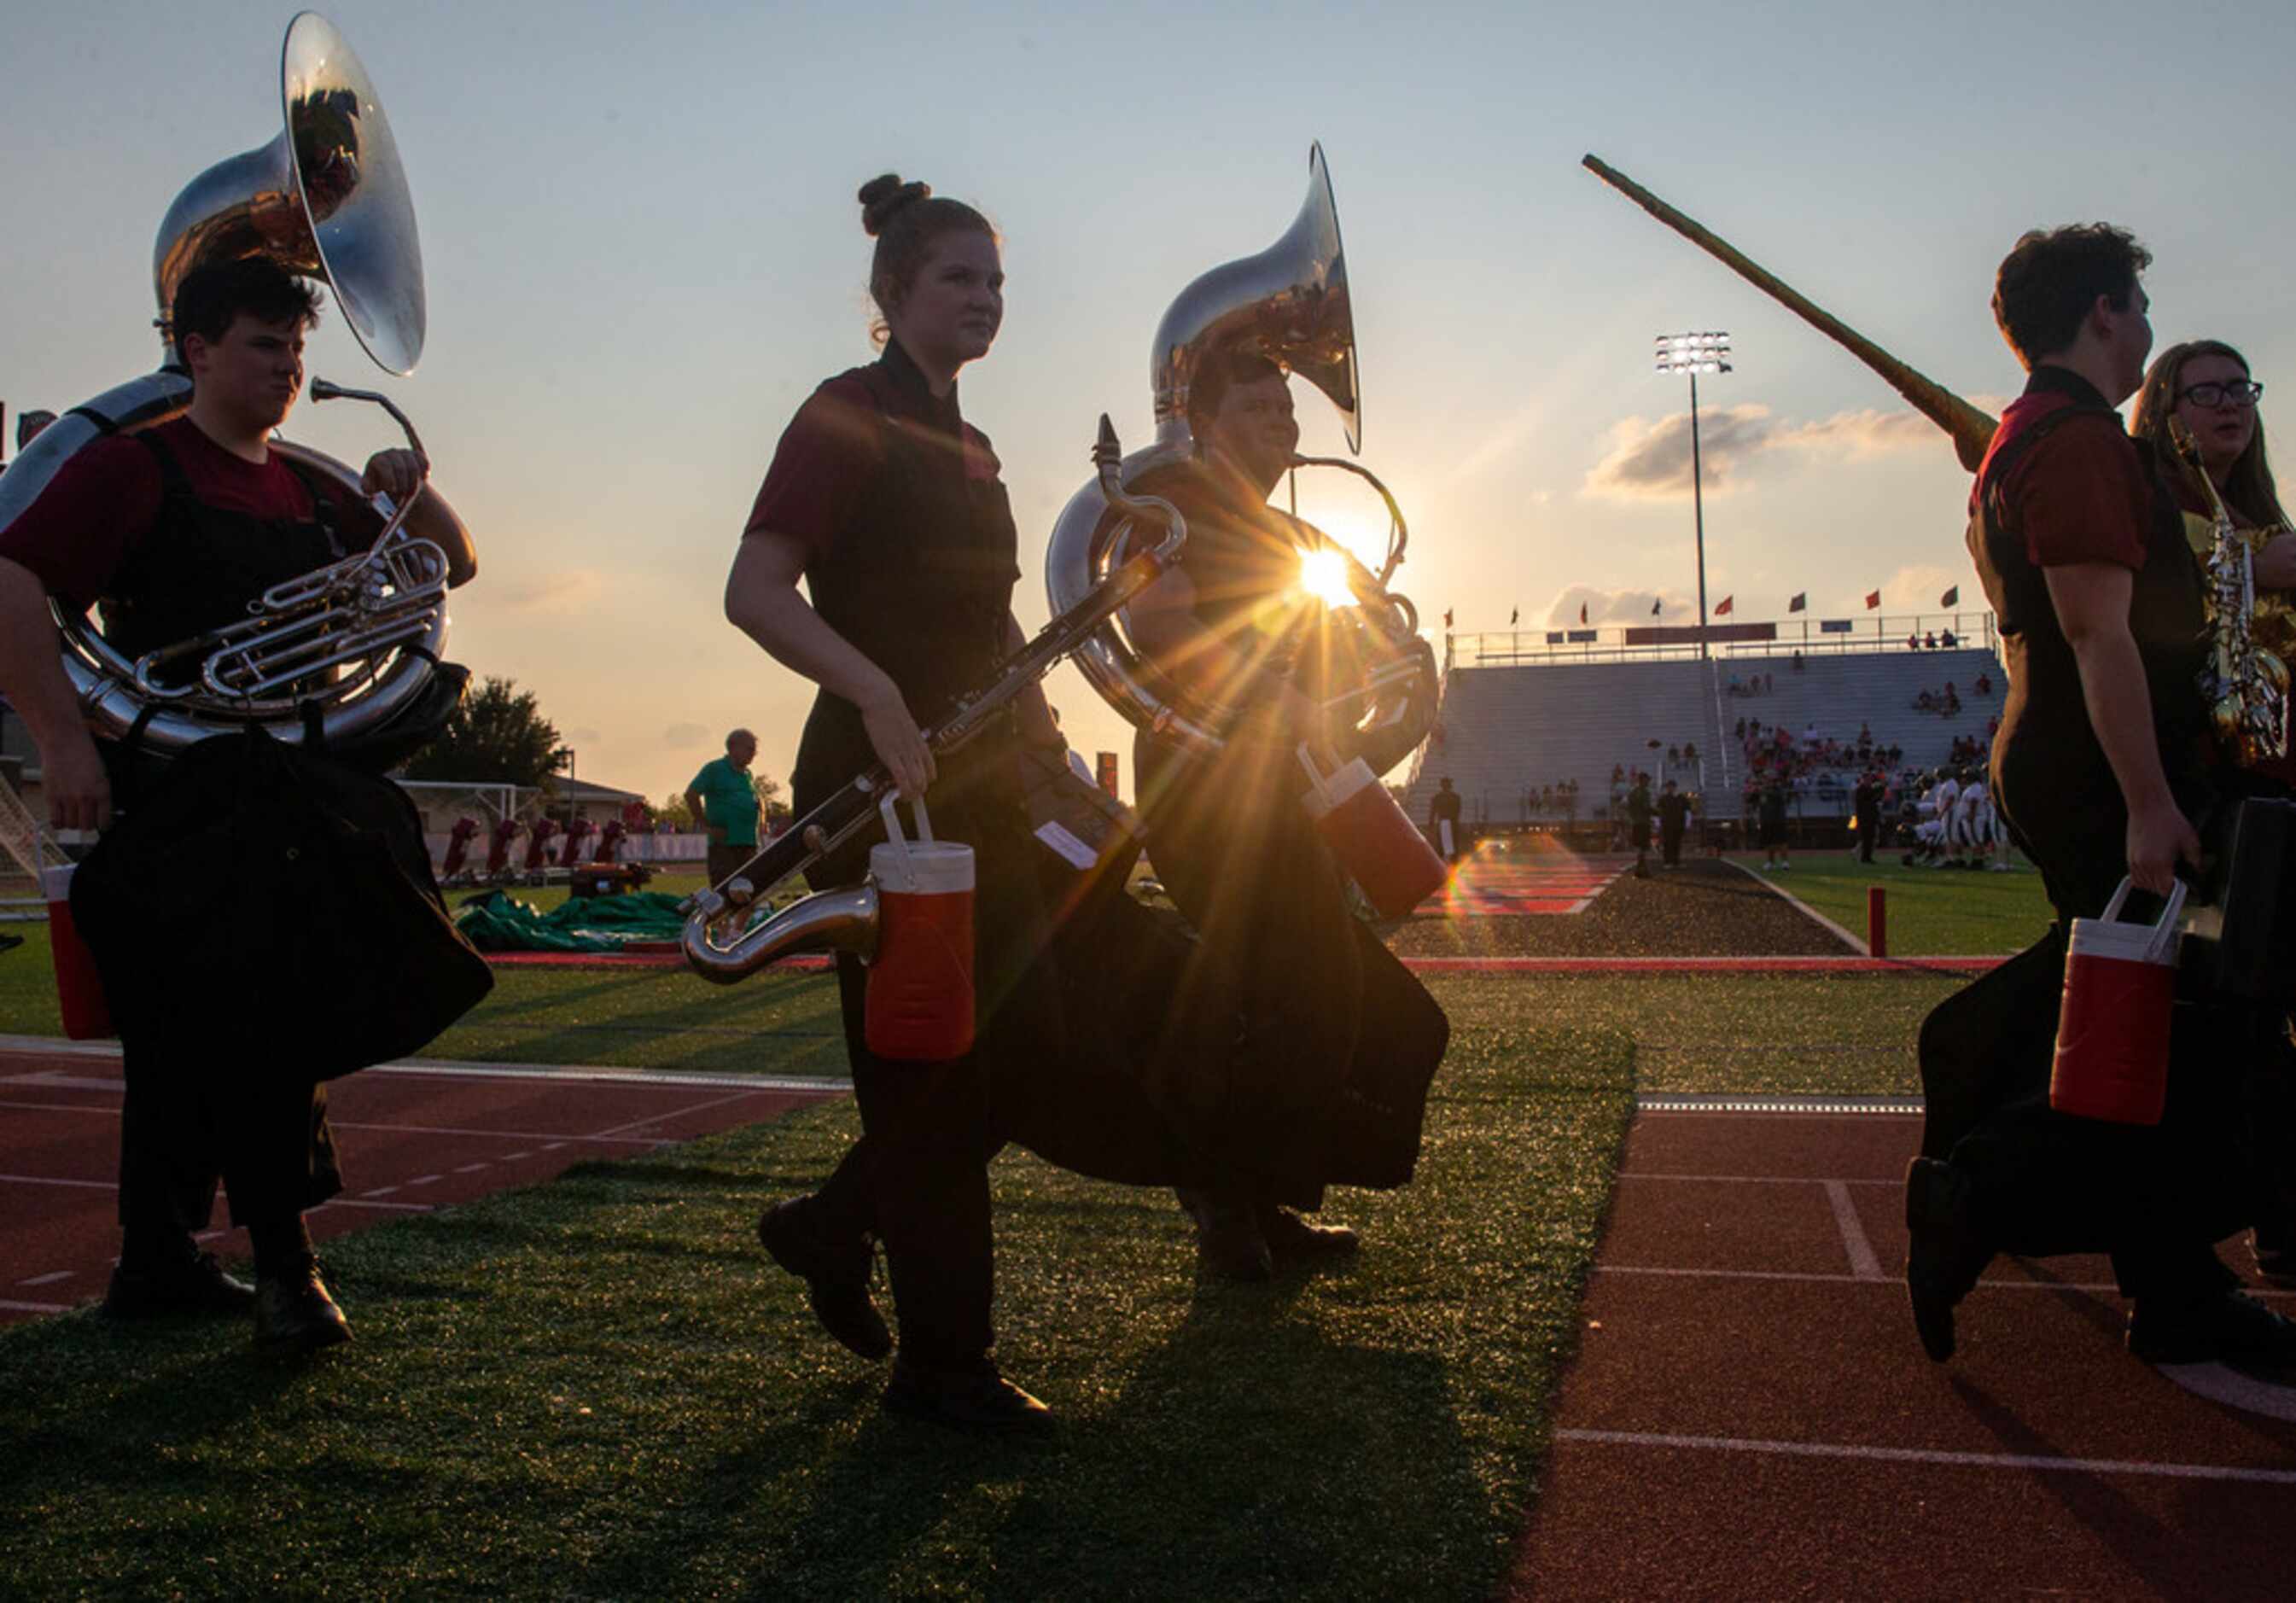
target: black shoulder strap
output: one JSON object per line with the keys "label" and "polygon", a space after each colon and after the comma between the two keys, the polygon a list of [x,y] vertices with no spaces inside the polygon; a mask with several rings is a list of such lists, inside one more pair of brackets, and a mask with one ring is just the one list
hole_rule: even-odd
{"label": "black shoulder strap", "polygon": [[154,430],[146,430],[129,436],[152,454],[161,477],[163,499],[192,498],[193,493],[189,480],[174,451],[160,440]]}
{"label": "black shoulder strap", "polygon": [[325,535],[331,553],[339,558],[348,554],[344,537],[341,509],[332,495],[332,486],[304,464],[283,454],[278,458],[303,485],[313,506],[313,520]]}

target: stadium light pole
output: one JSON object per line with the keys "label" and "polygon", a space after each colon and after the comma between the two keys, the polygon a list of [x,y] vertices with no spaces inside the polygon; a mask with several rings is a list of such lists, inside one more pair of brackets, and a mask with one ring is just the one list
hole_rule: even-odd
{"label": "stadium light pole", "polygon": [[1700,616],[1700,652],[1702,660],[1709,657],[1707,596],[1702,532],[1702,474],[1699,440],[1696,380],[1699,374],[1726,374],[1732,371],[1730,337],[1726,332],[1709,331],[1655,337],[1655,368],[1659,373],[1688,374],[1690,388],[1693,480],[1693,501]]}

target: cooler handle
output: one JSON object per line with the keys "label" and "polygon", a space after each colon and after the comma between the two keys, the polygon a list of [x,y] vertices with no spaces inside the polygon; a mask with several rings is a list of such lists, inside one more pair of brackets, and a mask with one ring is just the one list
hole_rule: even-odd
{"label": "cooler handle", "polygon": [[1328,807],[1330,803],[1328,784],[1317,767],[1308,744],[1303,741],[1296,747],[1296,756],[1310,782],[1313,793]]}
{"label": "cooler handle", "polygon": [[[2147,961],[2162,962],[2175,940],[2177,922],[2183,911],[2188,887],[2180,876],[2173,881],[2171,892],[2165,900],[2163,909],[2154,926],[2154,939],[2147,952]],[[2132,879],[2124,876],[2103,912],[2100,921],[2109,923],[2117,921],[2133,885]]]}
{"label": "cooler handle", "polygon": [[884,826],[887,841],[901,861],[904,875],[909,885],[914,886],[917,882],[915,869],[908,851],[908,843],[903,833],[896,810],[898,792],[888,790],[880,799],[879,809]]}

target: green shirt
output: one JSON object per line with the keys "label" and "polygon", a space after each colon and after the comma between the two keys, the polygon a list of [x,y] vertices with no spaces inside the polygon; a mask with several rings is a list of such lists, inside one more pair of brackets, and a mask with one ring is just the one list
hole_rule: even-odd
{"label": "green shirt", "polygon": [[734,767],[729,759],[721,757],[704,765],[688,788],[701,795],[706,810],[708,827],[724,829],[725,844],[754,846],[758,840],[757,830],[759,804],[749,774]]}

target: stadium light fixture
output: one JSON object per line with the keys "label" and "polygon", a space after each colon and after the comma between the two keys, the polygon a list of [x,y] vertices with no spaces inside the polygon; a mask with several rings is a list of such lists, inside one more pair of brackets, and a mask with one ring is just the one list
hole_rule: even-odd
{"label": "stadium light fixture", "polygon": [[1697,376],[1702,374],[1717,374],[1734,371],[1728,358],[1732,350],[1729,334],[1722,330],[1656,335],[1654,349],[1656,372],[1688,376],[1690,386],[1694,523],[1700,613],[1700,650],[1702,661],[1710,655],[1706,633],[1709,625],[1702,526],[1702,473],[1698,426]]}

